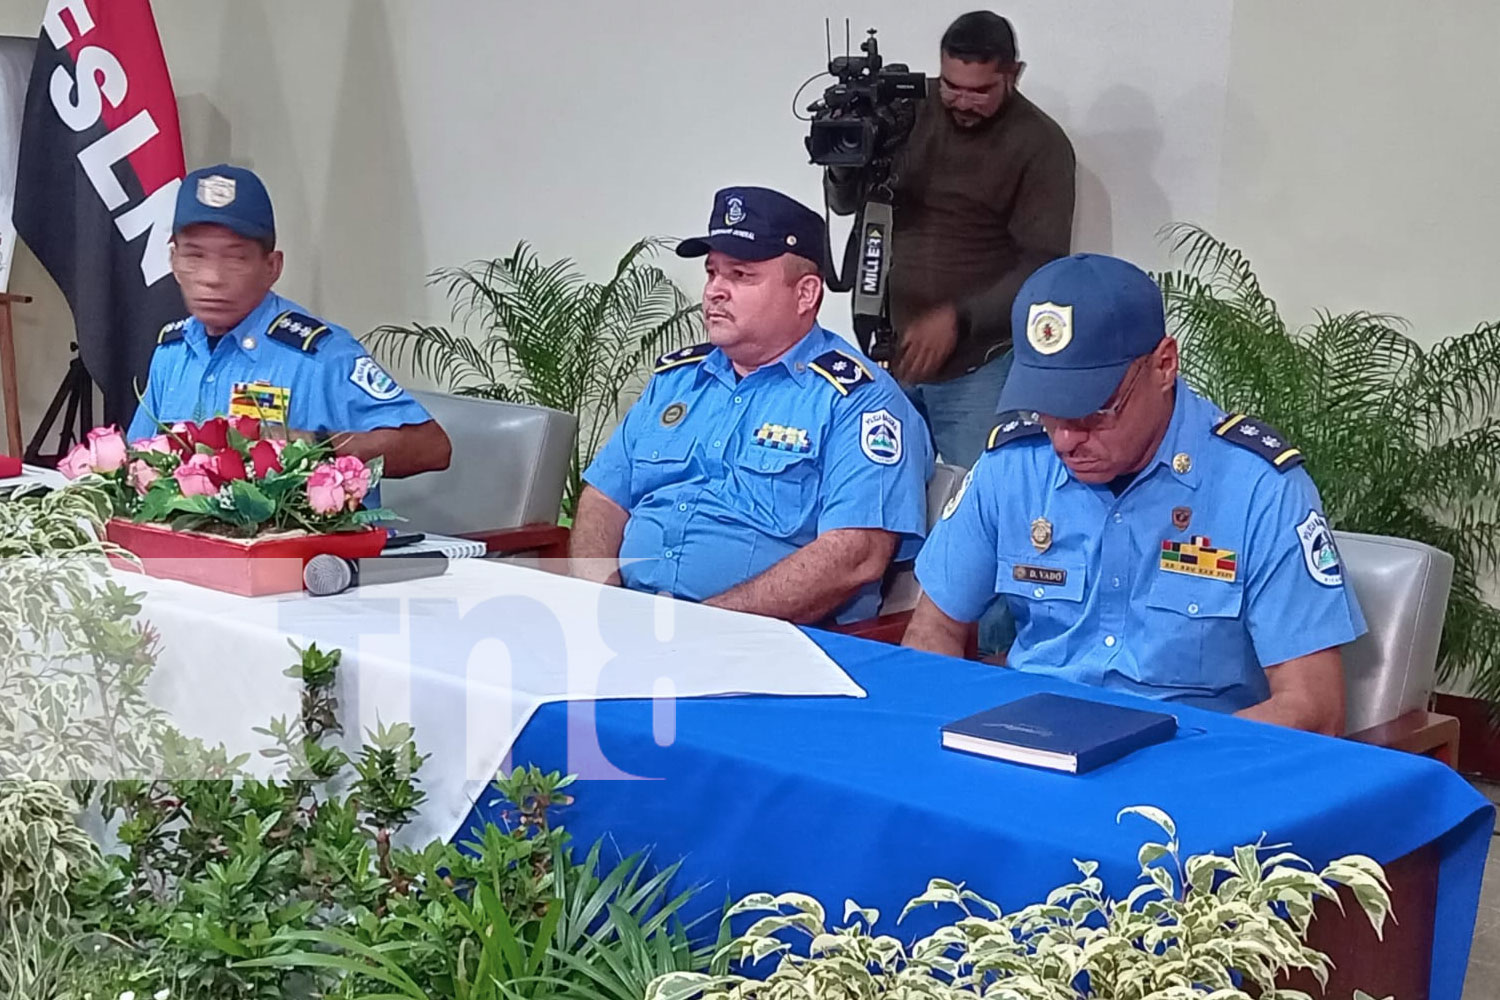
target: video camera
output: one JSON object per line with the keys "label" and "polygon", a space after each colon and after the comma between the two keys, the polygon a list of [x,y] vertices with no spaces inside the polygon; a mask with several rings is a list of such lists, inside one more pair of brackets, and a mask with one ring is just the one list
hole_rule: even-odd
{"label": "video camera", "polygon": [[915,119],[917,102],[926,97],[926,75],[909,70],[906,64],[885,65],[879,51],[874,27],[859,48],[864,55],[830,57],[827,71],[839,81],[826,89],[821,99],[807,108],[812,117],[806,144],[813,165],[867,169],[884,161],[906,140]]}

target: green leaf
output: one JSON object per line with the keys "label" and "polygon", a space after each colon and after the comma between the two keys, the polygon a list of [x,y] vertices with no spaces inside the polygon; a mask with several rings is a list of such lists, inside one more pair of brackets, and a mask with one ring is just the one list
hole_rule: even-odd
{"label": "green leaf", "polygon": [[276,502],[269,497],[254,483],[248,480],[236,480],[231,485],[231,495],[235,509],[245,522],[258,525],[268,521],[276,511]]}

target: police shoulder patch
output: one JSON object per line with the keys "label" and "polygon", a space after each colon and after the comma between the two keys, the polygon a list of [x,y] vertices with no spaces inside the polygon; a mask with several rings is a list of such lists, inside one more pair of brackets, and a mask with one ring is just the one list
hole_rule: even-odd
{"label": "police shoulder patch", "polygon": [[372,357],[365,355],[357,359],[349,378],[350,381],[374,399],[385,401],[393,399],[401,394],[402,388]]}
{"label": "police shoulder patch", "polygon": [[288,311],[277,317],[270,326],[267,334],[270,338],[309,354],[316,354],[318,347],[318,343],[331,332],[329,327],[319,319],[298,312]]}
{"label": "police shoulder patch", "polygon": [[1043,433],[1044,429],[1037,414],[1030,411],[1011,411],[1001,415],[1000,420],[992,430],[987,441],[986,450],[994,450],[1012,442],[1037,434]]}
{"label": "police shoulder patch", "polygon": [[830,382],[841,395],[846,396],[861,386],[876,381],[873,376],[861,361],[850,355],[838,350],[833,350],[820,355],[809,363],[809,368]]}
{"label": "police shoulder patch", "polygon": [[158,337],[158,345],[179,341],[183,339],[186,327],[189,321],[189,317],[185,317],[167,324],[161,328]]}
{"label": "police shoulder patch", "polygon": [[1231,414],[1213,428],[1214,435],[1258,454],[1279,471],[1284,473],[1302,464],[1305,459],[1299,449],[1287,442],[1281,433],[1263,422],[1242,414]]}
{"label": "police shoulder patch", "polygon": [[682,366],[701,362],[714,350],[713,345],[709,343],[702,343],[662,355],[656,359],[653,369],[653,373],[659,373]]}

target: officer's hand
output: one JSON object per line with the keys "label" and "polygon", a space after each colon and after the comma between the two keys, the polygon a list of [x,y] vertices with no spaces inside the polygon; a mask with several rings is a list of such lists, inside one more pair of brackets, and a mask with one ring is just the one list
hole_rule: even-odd
{"label": "officer's hand", "polygon": [[932,310],[920,316],[903,331],[893,373],[900,382],[915,384],[928,381],[951,356],[957,344],[958,332],[958,319],[956,309],[950,304]]}

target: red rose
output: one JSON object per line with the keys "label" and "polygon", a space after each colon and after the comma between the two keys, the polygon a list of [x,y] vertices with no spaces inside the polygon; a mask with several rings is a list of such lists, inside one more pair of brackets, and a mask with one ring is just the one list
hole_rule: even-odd
{"label": "red rose", "polygon": [[248,474],[242,457],[236,450],[225,448],[216,452],[214,456],[217,463],[217,478],[221,483],[247,479]]}
{"label": "red rose", "polygon": [[260,436],[260,422],[258,418],[246,416],[229,417],[230,424],[236,432],[248,441],[257,441]]}
{"label": "red rose", "polygon": [[204,445],[216,452],[223,450],[227,447],[228,421],[223,417],[216,417],[198,426],[192,433],[195,445]]}
{"label": "red rose", "polygon": [[262,479],[272,473],[282,471],[282,467],[276,443],[268,440],[259,440],[251,447],[250,452],[255,478]]}
{"label": "red rose", "polygon": [[177,422],[172,426],[168,435],[169,444],[172,450],[181,457],[187,457],[193,453],[193,434],[195,430],[195,426],[189,422]]}

